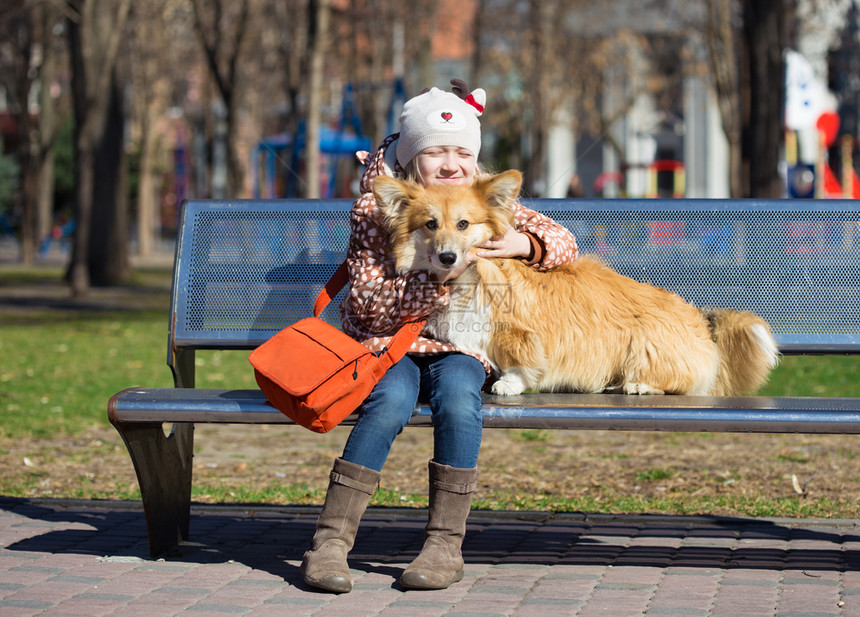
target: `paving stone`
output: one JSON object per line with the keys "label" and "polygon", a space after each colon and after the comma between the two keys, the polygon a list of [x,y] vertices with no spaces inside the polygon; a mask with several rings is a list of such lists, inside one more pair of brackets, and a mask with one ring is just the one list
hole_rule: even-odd
{"label": "paving stone", "polygon": [[146,525],[141,511],[119,502],[67,502],[0,498],[0,616],[73,615],[129,617],[171,617],[178,614],[343,617],[589,617],[597,615],[663,617],[860,617],[860,572],[849,565],[860,562],[859,521],[770,520],[632,516],[623,517],[513,513],[472,513],[464,547],[465,579],[441,591],[412,591],[399,588],[398,575],[421,546],[426,510],[370,509],[351,555],[355,588],[350,594],[327,594],[304,585],[299,568],[317,517],[305,508],[255,507],[253,517],[245,509],[227,506],[195,507],[192,514],[193,539],[160,561],[147,556]]}

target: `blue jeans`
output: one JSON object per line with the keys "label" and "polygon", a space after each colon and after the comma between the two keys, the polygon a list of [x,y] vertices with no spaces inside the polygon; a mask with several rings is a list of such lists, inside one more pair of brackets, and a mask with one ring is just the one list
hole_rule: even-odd
{"label": "blue jeans", "polygon": [[349,462],[381,471],[394,440],[407,424],[418,400],[427,401],[431,409],[434,431],[434,462],[459,468],[475,468],[477,464],[482,432],[481,391],[486,375],[482,362],[461,352],[440,355],[420,356],[406,355],[385,374],[359,409],[359,417],[347,440],[342,457]]}

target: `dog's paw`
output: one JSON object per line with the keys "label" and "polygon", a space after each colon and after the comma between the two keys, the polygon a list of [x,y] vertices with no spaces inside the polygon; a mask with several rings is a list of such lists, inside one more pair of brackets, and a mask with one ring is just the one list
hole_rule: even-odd
{"label": "dog's paw", "polygon": [[521,394],[525,388],[523,383],[518,377],[509,375],[503,375],[499,380],[492,384],[491,389],[493,394],[505,396],[512,396]]}
{"label": "dog's paw", "polygon": [[634,395],[657,395],[666,394],[663,390],[655,388],[643,383],[629,382],[623,385],[623,390],[625,394]]}

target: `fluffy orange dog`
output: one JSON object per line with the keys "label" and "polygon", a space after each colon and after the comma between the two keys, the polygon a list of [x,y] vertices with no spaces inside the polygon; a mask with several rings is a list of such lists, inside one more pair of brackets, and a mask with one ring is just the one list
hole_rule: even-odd
{"label": "fluffy orange dog", "polygon": [[[778,349],[767,323],[753,313],[731,310],[701,311],[677,295],[620,275],[592,256],[583,256],[567,267],[541,273],[515,259],[479,259],[451,284],[451,301],[447,309],[432,316],[427,325],[436,337],[486,357],[502,377],[491,386],[494,394],[515,395],[525,390],[590,392],[611,391],[632,394],[660,394],[733,395],[752,392],[763,384],[778,360]],[[420,269],[441,273],[457,266],[466,253],[490,238],[502,235],[512,220],[512,204],[520,192],[521,173],[509,171],[477,181],[470,187],[425,187],[387,177],[375,178],[373,190],[392,237],[398,272]]]}

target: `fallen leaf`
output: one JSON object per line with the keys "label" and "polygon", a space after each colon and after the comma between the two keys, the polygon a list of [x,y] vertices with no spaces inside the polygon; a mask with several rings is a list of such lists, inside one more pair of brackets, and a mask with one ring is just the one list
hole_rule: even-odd
{"label": "fallen leaf", "polygon": [[800,485],[799,481],[796,474],[792,474],[791,480],[792,482],[792,486],[795,492],[800,495],[804,495],[804,492]]}

